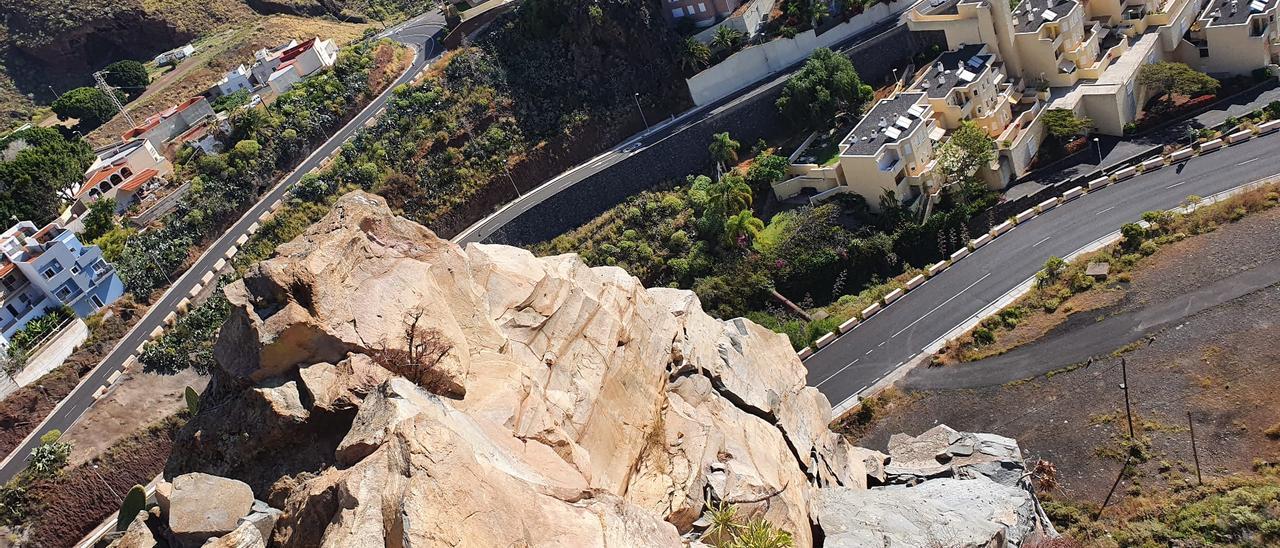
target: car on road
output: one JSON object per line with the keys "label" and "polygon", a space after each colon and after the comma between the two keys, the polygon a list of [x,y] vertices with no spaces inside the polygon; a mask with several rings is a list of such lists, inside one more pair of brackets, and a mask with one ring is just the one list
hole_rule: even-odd
{"label": "car on road", "polygon": [[638,150],[644,146],[642,142],[637,141],[623,147],[620,151],[623,153],[630,153],[634,152]]}

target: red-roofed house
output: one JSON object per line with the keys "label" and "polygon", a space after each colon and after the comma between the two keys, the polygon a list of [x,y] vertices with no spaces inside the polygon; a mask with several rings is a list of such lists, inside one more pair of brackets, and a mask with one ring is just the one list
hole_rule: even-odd
{"label": "red-roofed house", "polygon": [[87,210],[89,204],[98,199],[108,197],[117,199],[117,212],[122,212],[151,187],[148,183],[158,183],[173,172],[172,165],[144,138],[135,140],[105,151],[86,173],[86,180],[75,193],[75,201],[71,209],[71,215],[78,216]]}
{"label": "red-roofed house", "polygon": [[130,141],[136,138],[142,138],[149,142],[158,150],[162,150],[169,141],[208,118],[214,116],[214,112],[205,97],[197,96],[157,114],[150,116],[141,124],[131,129],[122,135],[122,141]]}
{"label": "red-roofed house", "polygon": [[332,40],[322,40],[316,37],[281,51],[279,55],[275,60],[276,66],[274,70],[267,78],[267,83],[276,94],[282,94],[303,78],[334,64],[338,53],[338,48]]}

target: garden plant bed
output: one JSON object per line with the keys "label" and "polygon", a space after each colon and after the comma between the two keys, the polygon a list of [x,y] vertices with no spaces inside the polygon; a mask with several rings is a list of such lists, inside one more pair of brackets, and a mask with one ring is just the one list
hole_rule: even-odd
{"label": "garden plant bed", "polygon": [[[1241,486],[1276,493],[1275,464],[1280,458],[1280,408],[1274,404],[1274,387],[1280,380],[1280,348],[1262,342],[1280,337],[1280,288],[1273,284],[1250,291],[1235,284],[1243,276],[1276,276],[1274,265],[1280,262],[1280,210],[1271,208],[1203,235],[1168,244],[1133,270],[1122,300],[1052,330],[1039,341],[1000,357],[950,368],[915,370],[901,384],[902,393],[875,400],[870,411],[855,411],[840,427],[866,447],[883,448],[893,432],[919,433],[940,422],[961,430],[993,432],[1019,439],[1028,458],[1049,460],[1056,465],[1060,485],[1050,494],[1050,513],[1079,541],[1101,546],[1204,540],[1196,534],[1217,535],[1219,529],[1244,528],[1254,536],[1217,537],[1216,544],[1265,545],[1280,539],[1257,532],[1257,524],[1225,518],[1195,524],[1179,521],[1178,509]],[[1098,339],[1089,333],[1093,324],[1105,325],[1132,313],[1150,313],[1181,298],[1206,299],[1194,293],[1225,286],[1239,291],[1216,291],[1236,296],[1152,326],[1134,341],[1125,330],[1113,329],[1114,337]],[[1135,458],[1101,523],[1091,519],[1121,470],[1125,452],[1133,449]],[[1125,359],[1137,437],[1128,442],[1120,359]],[[1191,412],[1205,488],[1197,488],[1186,413]],[[1052,352],[1054,342],[1084,347],[1094,358],[1082,360]],[[1247,506],[1236,497],[1221,503],[1227,508]],[[1200,509],[1202,515],[1225,513],[1217,507]],[[1018,361],[989,365],[1016,355]]]}

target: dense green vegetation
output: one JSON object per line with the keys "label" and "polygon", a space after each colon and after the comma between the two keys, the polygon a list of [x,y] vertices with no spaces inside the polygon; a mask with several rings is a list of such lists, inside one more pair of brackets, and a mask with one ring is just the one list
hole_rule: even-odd
{"label": "dense green vegetation", "polygon": [[238,113],[232,120],[233,130],[228,142],[234,143],[226,153],[202,156],[182,167],[178,176],[192,181],[191,188],[173,212],[166,216],[162,227],[131,236],[123,247],[116,267],[129,290],[141,297],[166,284],[167,275],[180,269],[196,245],[215,235],[256,197],[260,189],[273,182],[279,173],[300,161],[314,144],[322,141],[371,97],[368,81],[378,48],[395,48],[389,42],[357,44],[344,49],[333,68],[303,80],[269,106]]}
{"label": "dense green vegetation", "polygon": [[214,366],[212,347],[217,331],[225,320],[229,310],[229,304],[219,285],[204,303],[195,307],[179,319],[159,338],[146,344],[138,359],[144,366],[145,371],[164,374],[172,374],[191,367],[201,374],[208,374]]}
{"label": "dense green vegetation", "polygon": [[786,117],[798,126],[812,129],[829,125],[839,112],[860,113],[864,104],[871,100],[874,93],[871,87],[862,83],[849,58],[826,48],[816,49],[803,68],[789,78],[776,105]]}
{"label": "dense green vegetation", "polygon": [[142,94],[150,82],[150,76],[145,66],[141,62],[134,60],[121,60],[106,66],[103,70],[104,74],[104,80],[111,86],[119,89],[130,98],[134,98]]}
{"label": "dense green vegetation", "polygon": [[77,119],[76,129],[82,133],[93,130],[112,118],[117,113],[117,109],[107,94],[98,88],[92,87],[79,87],[66,92],[59,96],[51,105],[52,110],[63,120]]}
{"label": "dense green vegetation", "polygon": [[82,181],[84,172],[92,163],[94,156],[90,147],[81,140],[68,140],[56,130],[48,128],[30,128],[10,135],[0,140],[0,217],[8,222],[13,218],[31,221],[39,225],[51,221],[60,213],[62,197],[66,189],[77,187]]}
{"label": "dense green vegetation", "polygon": [[65,322],[75,317],[74,313],[70,308],[64,306],[47,308],[42,316],[29,321],[10,337],[8,347],[4,350],[3,369],[10,374],[20,369],[25,365],[31,351]]}

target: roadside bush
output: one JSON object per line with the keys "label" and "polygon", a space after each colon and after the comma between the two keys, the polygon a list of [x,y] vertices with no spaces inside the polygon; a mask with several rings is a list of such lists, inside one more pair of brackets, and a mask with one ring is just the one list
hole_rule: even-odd
{"label": "roadside bush", "polygon": [[995,342],[996,338],[994,334],[991,330],[981,326],[973,331],[973,338],[976,344],[983,346],[991,344]]}
{"label": "roadside bush", "polygon": [[1155,253],[1159,249],[1159,245],[1156,242],[1147,240],[1141,243],[1139,247],[1139,251],[1142,255],[1149,256]]}

